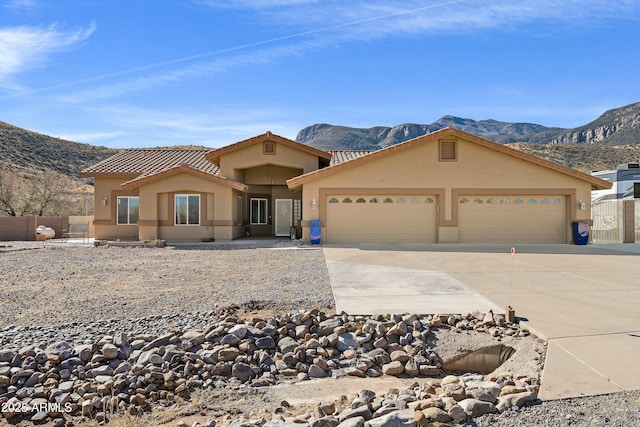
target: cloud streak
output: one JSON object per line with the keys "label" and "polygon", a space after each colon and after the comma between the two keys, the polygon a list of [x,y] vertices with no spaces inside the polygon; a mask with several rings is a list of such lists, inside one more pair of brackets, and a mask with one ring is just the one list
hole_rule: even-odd
{"label": "cloud streak", "polygon": [[72,47],[88,39],[95,30],[96,26],[92,24],[86,28],[65,31],[59,29],[56,24],[45,27],[24,26],[4,28],[0,28],[0,82],[5,81],[18,73],[43,66],[52,54]]}
{"label": "cloud streak", "polygon": [[[197,0],[197,4],[220,9],[234,9],[257,14],[255,19],[269,25],[292,30],[289,34],[170,60],[73,81],[31,91],[35,92],[101,81],[114,81],[104,85],[72,94],[64,99],[70,102],[117,97],[124,94],[200,77],[258,63],[265,63],[296,55],[303,55],[306,51],[331,48],[345,44],[391,37],[413,36],[423,34],[435,35],[443,33],[467,33],[484,29],[498,29],[506,31],[521,24],[539,21],[567,21],[573,24],[581,20],[593,21],[626,14],[640,7],[632,0],[609,1],[605,4],[595,0],[567,0],[560,2],[553,0],[479,0],[417,1],[398,2],[381,0],[359,1],[272,0],[237,0],[233,1]],[[3,67],[13,70],[20,68],[20,64],[37,63],[37,51],[33,58],[18,56]],[[58,39],[65,41],[87,37],[94,29],[90,28],[81,32],[72,33]],[[0,83],[3,74],[0,64]],[[3,56],[0,46],[0,61]],[[141,77],[122,78],[137,75]],[[50,49],[41,49],[46,53]]]}

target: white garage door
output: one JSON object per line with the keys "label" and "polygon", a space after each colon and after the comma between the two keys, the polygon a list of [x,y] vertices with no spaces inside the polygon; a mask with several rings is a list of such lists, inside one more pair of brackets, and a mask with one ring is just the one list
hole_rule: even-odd
{"label": "white garage door", "polygon": [[434,243],[436,239],[436,209],[435,196],[397,195],[373,195],[359,194],[355,195],[328,196],[326,200],[327,205],[326,238],[328,243],[428,243]]}
{"label": "white garage door", "polygon": [[548,196],[462,196],[459,200],[459,242],[464,243],[567,243],[567,209],[565,196]]}

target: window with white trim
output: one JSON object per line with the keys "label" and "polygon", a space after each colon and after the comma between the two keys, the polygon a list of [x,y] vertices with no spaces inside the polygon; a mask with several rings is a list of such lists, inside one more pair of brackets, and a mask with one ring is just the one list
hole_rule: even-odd
{"label": "window with white trim", "polygon": [[250,217],[252,225],[267,225],[268,213],[267,211],[268,201],[266,198],[252,198],[251,201]]}
{"label": "window with white trim", "polygon": [[200,195],[194,194],[175,194],[175,225],[200,225]]}
{"label": "window with white trim", "polygon": [[139,196],[117,196],[117,225],[126,225],[137,224],[139,217]]}

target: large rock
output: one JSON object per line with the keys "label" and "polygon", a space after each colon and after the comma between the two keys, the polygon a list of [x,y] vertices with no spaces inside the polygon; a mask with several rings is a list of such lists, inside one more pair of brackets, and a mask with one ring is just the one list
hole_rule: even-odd
{"label": "large rock", "polygon": [[490,413],[495,413],[497,410],[493,403],[483,401],[476,399],[471,398],[467,398],[458,402],[458,404],[464,411],[468,416],[474,418]]}
{"label": "large rock", "polygon": [[336,346],[339,350],[343,352],[347,350],[360,347],[355,334],[350,332],[349,332],[338,335],[338,341]]}
{"label": "large rock", "polygon": [[340,423],[337,427],[364,427],[365,423],[365,419],[363,417],[359,416],[357,417],[349,418],[341,422]]}
{"label": "large rock", "polygon": [[391,412],[385,415],[369,420],[369,425],[372,427],[413,427],[417,425],[414,415],[415,411],[408,409],[404,409]]}
{"label": "large rock", "polygon": [[318,324],[317,331],[318,336],[326,336],[332,334],[334,331],[334,329],[342,325],[342,320],[339,318],[332,318],[321,322]]}
{"label": "large rock", "polygon": [[276,348],[276,344],[274,339],[270,336],[266,336],[264,337],[259,338],[255,341],[255,345],[256,345],[258,349],[274,349]]}
{"label": "large rock", "polygon": [[394,376],[401,375],[404,371],[404,367],[401,362],[397,361],[393,361],[389,363],[382,366],[382,372],[386,375],[390,375]]}
{"label": "large rock", "polygon": [[290,337],[286,336],[287,337],[284,337],[278,341],[278,348],[283,354],[289,352],[294,351],[295,349],[298,345],[297,341]]}
{"label": "large rock", "polygon": [[104,344],[101,350],[104,357],[109,360],[118,358],[118,349],[119,348],[112,344],[108,343]]}
{"label": "large rock", "polygon": [[313,420],[310,424],[310,427],[336,427],[338,426],[340,422],[334,416],[330,415],[330,416],[321,417],[321,418]]}
{"label": "large rock", "polygon": [[466,395],[476,399],[490,402],[495,403],[500,395],[501,391],[501,388],[499,384],[489,381],[470,381],[465,383],[465,387]]}
{"label": "large rock", "polygon": [[339,416],[339,420],[341,423],[345,420],[356,417],[362,417],[366,421],[371,419],[372,413],[368,405],[364,405],[351,409],[347,409],[341,412]]}
{"label": "large rock", "polygon": [[309,367],[308,374],[309,378],[324,378],[326,375],[326,371],[319,366],[314,364]]}
{"label": "large rock", "polygon": [[453,419],[448,413],[441,409],[437,407],[428,407],[430,408],[423,409],[422,412],[427,420],[430,422],[436,422],[447,423],[452,421]]}
{"label": "large rock", "polygon": [[255,376],[255,373],[252,368],[248,365],[244,363],[235,363],[232,368],[232,375],[239,380],[243,382],[247,382]]}
{"label": "large rock", "polygon": [[532,392],[522,392],[513,394],[505,395],[498,397],[498,402],[496,406],[497,412],[502,412],[513,407],[522,407],[525,403],[537,400],[536,399],[536,395]]}
{"label": "large rock", "polygon": [[234,347],[227,347],[229,348],[224,348],[219,351],[218,354],[218,360],[223,361],[232,361],[236,359],[240,354],[240,350]]}

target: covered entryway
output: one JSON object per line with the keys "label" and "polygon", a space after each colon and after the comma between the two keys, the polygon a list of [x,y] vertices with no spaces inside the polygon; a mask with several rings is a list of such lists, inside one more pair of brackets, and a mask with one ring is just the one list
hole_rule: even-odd
{"label": "covered entryway", "polygon": [[538,196],[524,195],[492,195],[486,196],[475,195],[471,196],[461,196],[458,201],[459,217],[459,243],[567,243],[568,222],[566,197],[557,195],[542,195]]}
{"label": "covered entryway", "polygon": [[396,242],[419,243],[436,243],[436,197],[429,195],[389,195],[353,194],[351,195],[329,195],[326,199],[327,212],[326,229],[326,239],[328,243],[375,243]]}

